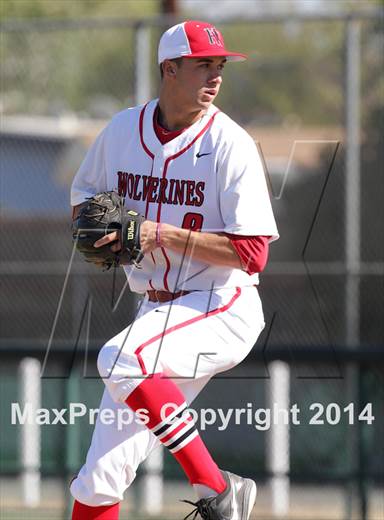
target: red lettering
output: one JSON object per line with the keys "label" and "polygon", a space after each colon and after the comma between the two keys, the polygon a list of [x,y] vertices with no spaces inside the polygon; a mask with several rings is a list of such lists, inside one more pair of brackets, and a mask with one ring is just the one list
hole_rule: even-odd
{"label": "red lettering", "polygon": [[194,205],[194,190],[195,182],[193,181],[188,180],[187,182],[186,180],[186,196],[185,205]]}
{"label": "red lettering", "polygon": [[169,190],[167,203],[170,204],[174,204],[173,199],[173,191],[175,183],[175,179],[170,179],[169,184]]}
{"label": "red lettering", "polygon": [[204,219],[203,215],[202,215],[198,213],[186,213],[183,220],[182,227],[182,228],[191,230],[192,231],[201,231],[203,224],[203,219]]}
{"label": "red lettering", "polygon": [[118,178],[118,191],[119,195],[125,197],[127,193],[127,175],[129,175],[125,172],[119,171],[117,172]]}
{"label": "red lettering", "polygon": [[142,175],[143,185],[143,195],[142,200],[146,200],[148,195],[149,190],[151,186],[151,181],[152,177],[149,177],[144,175],[143,177]]}
{"label": "red lettering", "polygon": [[166,204],[194,206],[201,206],[204,201],[204,197],[205,181],[196,182],[192,180],[169,179],[137,174],[117,171],[118,181],[118,193],[122,196],[138,201],[140,200],[162,204]]}
{"label": "red lettering", "polygon": [[156,196],[157,190],[159,183],[159,178],[155,177],[151,177],[150,179],[151,181],[151,185],[150,190],[148,196],[148,202],[155,202],[156,200]]}
{"label": "red lettering", "polygon": [[133,175],[134,174],[131,173],[127,174],[127,193],[129,198],[132,198],[133,186]]}
{"label": "red lettering", "polygon": [[158,203],[167,203],[166,190],[168,184],[168,180],[164,178],[160,180],[160,185],[159,192],[157,200]]}
{"label": "red lettering", "polygon": [[184,189],[185,181],[183,181],[175,180],[175,196],[173,202],[173,204],[178,204],[182,205],[184,202]]}
{"label": "red lettering", "polygon": [[198,207],[202,205],[204,201],[204,196],[205,182],[201,181],[196,184],[196,189],[195,189],[197,197],[196,196],[194,200],[195,206],[199,206]]}
{"label": "red lettering", "polygon": [[138,187],[140,180],[141,176],[139,175],[135,175],[134,177],[134,181],[133,194],[132,198],[137,201],[141,199],[142,193],[143,192],[139,191]]}

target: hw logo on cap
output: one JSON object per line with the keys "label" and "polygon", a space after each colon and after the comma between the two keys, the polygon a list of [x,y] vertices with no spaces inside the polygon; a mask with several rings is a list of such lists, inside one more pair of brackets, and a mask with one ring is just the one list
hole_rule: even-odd
{"label": "hw logo on cap", "polygon": [[220,34],[215,27],[206,27],[204,29],[207,34],[209,39],[209,43],[212,45],[224,47],[224,44],[222,38]]}

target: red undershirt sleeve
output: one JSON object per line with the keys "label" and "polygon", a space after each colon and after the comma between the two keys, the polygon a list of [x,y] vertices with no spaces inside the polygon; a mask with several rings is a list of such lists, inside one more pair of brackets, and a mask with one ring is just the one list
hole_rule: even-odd
{"label": "red undershirt sleeve", "polygon": [[226,233],[238,255],[241,261],[244,270],[250,275],[257,273],[262,272],[266,265],[268,259],[269,245],[269,237],[265,236],[245,236]]}

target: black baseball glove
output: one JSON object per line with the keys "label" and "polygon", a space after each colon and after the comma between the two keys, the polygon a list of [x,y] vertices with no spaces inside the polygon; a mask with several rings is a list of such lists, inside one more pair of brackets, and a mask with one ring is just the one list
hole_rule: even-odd
{"label": "black baseball glove", "polygon": [[[88,199],[81,209],[78,216],[74,221],[72,226],[73,236],[77,248],[82,254],[87,262],[92,262],[102,266],[106,269],[124,264],[139,266],[143,256],[140,247],[140,226],[144,219],[141,215],[132,210],[128,210],[124,205],[124,199],[114,191],[100,193]],[[116,230],[119,231],[121,246],[120,252],[113,253],[110,248],[116,241],[98,248],[93,247],[96,241],[106,235]]]}

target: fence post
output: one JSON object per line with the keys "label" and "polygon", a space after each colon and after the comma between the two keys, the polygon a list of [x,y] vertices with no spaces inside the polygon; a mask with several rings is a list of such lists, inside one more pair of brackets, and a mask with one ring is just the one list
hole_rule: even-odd
{"label": "fence post", "polygon": [[[354,349],[358,347],[360,340],[360,308],[359,304],[360,294],[360,238],[361,234],[360,223],[360,190],[360,103],[361,99],[360,84],[360,69],[361,25],[359,20],[348,20],[346,25],[345,48],[345,116],[346,138],[345,173],[345,238],[346,289],[345,300],[345,318],[346,328],[345,333],[347,348]],[[349,484],[346,497],[346,518],[351,519],[353,515],[353,499],[356,495],[356,491],[363,493],[364,486],[360,486],[360,490],[356,489],[356,475],[358,471],[359,436],[359,427],[355,426],[348,429],[347,448],[347,459],[349,463]],[[346,392],[348,400],[357,406],[359,402],[359,377],[357,364],[352,362],[347,366],[346,375]],[[361,520],[365,520],[364,505],[366,497],[359,495]]]}
{"label": "fence post", "polygon": [[151,49],[150,42],[150,28],[142,23],[138,23],[135,27],[135,104],[138,105],[143,104],[150,100],[151,96],[151,80],[150,76],[151,66],[151,57],[150,53]]}
{"label": "fence post", "polygon": [[[72,507],[73,500],[69,490],[70,483],[80,465],[80,427],[75,420],[74,424],[67,424],[65,428],[65,469],[64,482],[65,490],[64,494],[65,498],[64,518],[69,518]],[[69,408],[70,403],[77,403],[80,395],[79,386],[80,383],[78,370],[73,370],[69,376],[65,381],[65,407]]]}
{"label": "fence post", "polygon": [[37,507],[40,503],[40,492],[41,443],[40,426],[36,421],[36,412],[41,406],[41,380],[40,375],[41,367],[40,363],[37,359],[26,357],[21,361],[19,371],[21,383],[21,404],[23,408],[27,407],[30,411],[31,421],[27,420],[25,424],[21,425],[21,448],[22,484],[23,502],[26,507]]}
{"label": "fence post", "polygon": [[[280,361],[275,361],[269,364],[269,372],[270,376],[269,385],[269,407],[271,410],[271,426],[268,435],[268,469],[271,475],[270,484],[271,490],[272,512],[273,516],[278,517],[288,516],[290,504],[290,482],[289,482],[290,458],[289,419],[286,423],[282,420],[282,416],[290,409],[290,369],[287,363]],[[278,420],[278,424],[274,424]]]}
{"label": "fence post", "polygon": [[163,451],[162,446],[154,450],[144,462],[142,466],[143,474],[140,479],[139,500],[139,509],[140,513],[150,515],[158,515],[163,510]]}

